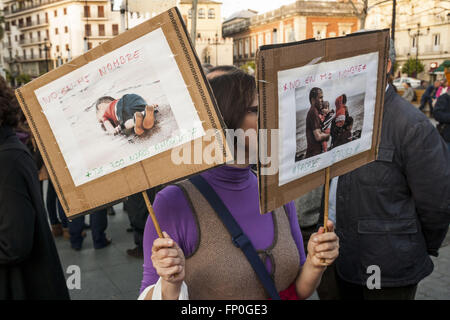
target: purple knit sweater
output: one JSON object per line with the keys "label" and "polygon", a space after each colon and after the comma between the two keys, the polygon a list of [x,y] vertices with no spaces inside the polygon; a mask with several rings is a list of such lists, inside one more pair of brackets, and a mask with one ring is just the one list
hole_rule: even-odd
{"label": "purple knit sweater", "polygon": [[[259,210],[258,185],[256,177],[249,168],[238,168],[230,166],[222,166],[202,173],[201,174],[219,195],[244,232],[246,233],[256,250],[264,249],[272,244],[274,233],[273,221],[270,214],[260,215]],[[176,241],[186,256],[194,252],[198,237],[196,221],[182,190],[175,186],[168,186],[158,193],[153,205],[156,216],[162,230],[167,232],[174,241]],[[143,279],[141,286],[141,292],[147,287],[157,282],[159,277],[153,267],[151,258],[153,241],[158,237],[150,216],[146,224],[143,243],[144,251]],[[290,202],[286,206],[290,222],[291,232],[297,246],[300,257],[300,263],[302,266],[306,259],[301,232],[298,222],[294,202]]]}

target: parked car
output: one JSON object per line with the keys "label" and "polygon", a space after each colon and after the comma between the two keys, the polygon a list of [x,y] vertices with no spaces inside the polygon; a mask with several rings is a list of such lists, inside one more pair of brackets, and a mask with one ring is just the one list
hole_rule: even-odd
{"label": "parked car", "polygon": [[404,89],[403,87],[403,83],[408,82],[410,83],[412,88],[416,88],[420,86],[421,80],[409,77],[401,77],[393,80],[393,85],[396,86],[397,89]]}

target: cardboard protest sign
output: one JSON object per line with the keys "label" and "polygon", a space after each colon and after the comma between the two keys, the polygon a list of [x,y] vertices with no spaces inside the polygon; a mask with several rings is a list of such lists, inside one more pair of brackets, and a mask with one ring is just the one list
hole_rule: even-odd
{"label": "cardboard protest sign", "polygon": [[387,62],[389,47],[389,30],[353,34],[345,37],[325,39],[317,41],[313,39],[295,43],[259,47],[258,58],[259,128],[273,131],[260,140],[260,155],[270,155],[271,163],[261,159],[258,170],[259,175],[260,205],[262,213],[268,212],[325,183],[325,169],[329,168],[331,177],[342,175],[376,159],[379,141],[384,97],[386,86]]}
{"label": "cardboard protest sign", "polygon": [[[83,55],[33,81],[15,92],[35,137],[50,177],[68,217],[88,212],[146,189],[191,175],[224,162],[227,155],[224,133],[224,125],[213,96],[192,46],[177,7],[157,16],[95,48]],[[203,139],[211,132],[215,132],[209,140],[222,161],[197,163],[189,166],[175,164],[171,158],[171,152],[174,148]]]}

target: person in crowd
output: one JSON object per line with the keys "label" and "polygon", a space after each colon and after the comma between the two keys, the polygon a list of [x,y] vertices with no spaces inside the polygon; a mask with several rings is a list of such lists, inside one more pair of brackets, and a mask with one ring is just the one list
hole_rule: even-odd
{"label": "person in crowd", "polygon": [[[332,108],[330,111],[330,105],[328,101],[324,101],[323,106],[319,115],[320,116],[321,124],[321,128],[322,132],[330,134],[330,128],[335,112]],[[322,152],[327,152],[328,150],[328,141],[323,141],[322,144]]]}
{"label": "person in crowd", "polygon": [[[92,235],[93,245],[95,249],[101,249],[109,246],[113,241],[107,237],[105,232],[108,226],[107,209],[105,208],[103,209],[97,210],[89,215],[89,224],[91,231]],[[86,227],[85,220],[85,216],[80,216],[69,221],[68,226],[70,237],[71,246],[73,250],[77,251],[81,250],[83,241],[87,234],[83,231]],[[62,211],[63,209],[60,202],[58,200],[58,210]]]}
{"label": "person in crowd", "polygon": [[433,114],[435,119],[439,122],[437,126],[438,129],[443,138],[446,142],[450,151],[450,93],[448,90],[446,93],[441,95],[437,100]]}
{"label": "person in crowd", "polygon": [[306,121],[306,131],[307,149],[305,157],[306,158],[312,157],[322,153],[322,143],[329,140],[330,134],[322,131],[321,121],[320,117],[320,113],[323,107],[323,94],[322,89],[315,87],[310,90],[309,99],[311,106],[307,114]]}
{"label": "person in crowd", "polygon": [[426,89],[421,98],[421,100],[419,108],[421,111],[424,111],[425,107],[428,105],[431,115],[433,112],[433,108],[432,104],[433,100],[433,93],[436,92],[440,85],[440,81],[435,81],[434,84],[429,85]]}
{"label": "person in crowd", "polygon": [[56,237],[62,236],[66,239],[70,239],[70,236],[68,226],[68,220],[64,212],[65,211],[60,210],[59,200],[57,197],[57,195],[52,183],[51,180],[48,180],[48,184],[46,198],[46,205],[47,211],[51,226],[52,234]]}
{"label": "person in crowd", "polygon": [[404,82],[406,83],[403,83],[404,90],[405,90],[402,96],[403,98],[409,102],[412,102],[414,98],[414,90],[409,82]]}
{"label": "person in crowd", "polygon": [[0,231],[0,300],[23,299],[69,299],[69,294],[61,264],[48,223],[39,183],[37,166],[29,150],[20,140],[15,131],[19,118],[19,105],[13,92],[7,85],[4,79],[0,77],[0,168]]}
{"label": "person in crowd", "polygon": [[204,70],[205,74],[208,74],[213,67],[214,66],[209,63],[204,63],[203,65],[202,63],[203,72]]}
{"label": "person in crowd", "polygon": [[448,89],[448,80],[445,78],[441,80],[441,84],[437,90],[435,95],[435,99],[437,99],[442,95],[446,93]]}
{"label": "person in crowd", "polygon": [[[196,188],[189,179],[175,185],[167,186],[155,196],[154,209],[165,238],[159,238],[150,218],[147,222],[144,234],[144,268],[140,299],[151,299],[160,295],[162,299],[178,299],[186,284],[190,299],[266,299],[268,296],[241,250],[233,244],[231,237],[212,207]],[[330,232],[326,233],[321,229],[311,237],[308,243],[309,253],[306,258],[294,203],[291,202],[273,212],[261,215],[259,211],[258,188],[257,177],[252,173],[248,164],[223,165],[199,174],[223,202],[266,264],[267,271],[271,274],[276,288],[282,299],[295,298],[307,298],[314,292],[327,265],[331,264],[338,254],[338,239],[333,231],[333,223],[328,224]],[[253,108],[257,103],[255,78],[241,71],[235,70],[209,79],[227,128],[248,130],[257,128],[257,114]],[[256,152],[256,145],[250,145],[251,139],[246,139],[245,146],[241,145],[234,148],[245,148],[248,160],[251,152]]]}
{"label": "person in crowd", "polygon": [[[127,204],[127,213],[129,217],[130,224],[134,235],[135,248],[126,250],[128,255],[134,257],[139,258],[143,258],[143,242],[145,226],[147,220],[148,214],[148,210],[146,204],[142,195],[142,193],[137,193],[128,197]],[[157,188],[153,188],[146,191],[148,195],[150,202],[153,203],[156,195]]]}
{"label": "person in crowd", "polygon": [[[429,255],[436,256],[449,228],[450,216],[450,153],[445,143],[427,117],[399,95],[389,85],[385,94],[380,144],[376,160],[338,178],[334,185],[337,190],[330,190],[330,202],[335,209],[337,233],[340,239],[340,254],[335,263],[337,283],[341,299],[414,299],[418,283],[433,271],[433,263]],[[394,46],[391,40],[390,53],[387,70],[390,70],[395,60]],[[379,278],[379,286],[372,276],[377,269]],[[372,290],[367,286],[369,282],[377,288]]]}
{"label": "person in crowd", "polygon": [[212,67],[209,71],[209,72],[206,77],[208,78],[206,79],[211,79],[217,76],[224,74],[229,73],[233,71],[238,70],[238,68],[232,65],[218,65],[220,66]]}

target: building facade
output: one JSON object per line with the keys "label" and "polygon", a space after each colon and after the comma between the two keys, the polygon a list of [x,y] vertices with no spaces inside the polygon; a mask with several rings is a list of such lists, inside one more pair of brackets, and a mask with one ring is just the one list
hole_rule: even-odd
{"label": "building facade", "polygon": [[[222,4],[221,2],[206,0],[198,0],[197,11],[196,36],[195,48],[201,63],[209,63],[213,65],[233,64],[232,50],[233,42],[232,38],[224,38],[222,35],[222,16],[221,12]],[[189,33],[191,32],[192,22],[192,0],[156,0],[152,1],[142,0],[128,0],[128,6],[127,10],[128,16],[126,19],[130,28],[177,5]]]}
{"label": "building facade", "polygon": [[5,0],[3,4],[3,12],[5,20],[5,35],[3,41],[3,55],[7,69],[13,74],[25,74],[36,77],[76,57],[119,34],[120,13],[111,11],[110,0],[88,0],[82,1],[60,0],[33,0],[11,1]]}
{"label": "building facade", "polygon": [[[283,6],[278,9],[258,15],[254,11],[248,10],[243,11],[232,16],[223,23],[223,32],[224,36],[233,38],[233,60],[235,65],[240,66],[248,62],[254,61],[258,47],[264,45],[291,42],[304,40],[310,38],[322,39],[323,38],[341,36],[357,31],[359,28],[359,20],[352,5],[346,1],[296,1],[295,3]],[[357,9],[362,5],[356,2]]]}
{"label": "building facade", "polygon": [[[444,76],[433,72],[440,64],[446,60],[450,60],[450,1],[426,0],[398,0],[396,10],[395,39],[395,45],[397,56],[397,61],[399,66],[396,76],[402,75],[401,66],[410,58],[416,58],[424,64],[424,71],[416,76],[420,79],[427,80],[433,80]],[[369,5],[369,9],[365,27],[372,29],[391,28],[392,22],[392,2],[382,2],[370,0]]]}

